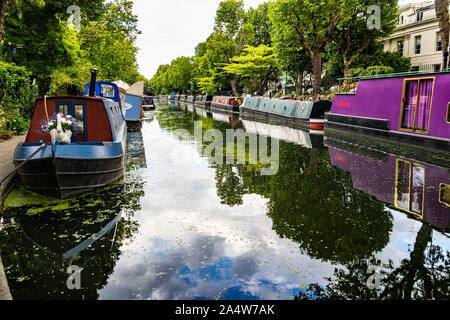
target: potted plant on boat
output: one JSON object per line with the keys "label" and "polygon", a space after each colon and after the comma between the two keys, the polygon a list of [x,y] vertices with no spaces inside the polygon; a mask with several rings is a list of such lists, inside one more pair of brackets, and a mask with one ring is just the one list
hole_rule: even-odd
{"label": "potted plant on boat", "polygon": [[58,113],[47,120],[43,120],[41,124],[41,129],[43,134],[50,134],[52,141],[56,141],[62,144],[70,144],[72,136],[74,132],[76,133],[78,129],[78,124],[76,119],[69,115],[65,115],[61,113]]}

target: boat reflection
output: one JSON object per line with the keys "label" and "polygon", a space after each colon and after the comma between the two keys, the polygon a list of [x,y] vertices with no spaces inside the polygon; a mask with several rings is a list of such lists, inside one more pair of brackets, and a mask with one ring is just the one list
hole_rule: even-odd
{"label": "boat reflection", "polygon": [[318,147],[322,146],[323,139],[321,135],[312,135],[308,132],[303,130],[290,127],[277,125],[265,122],[260,122],[249,120],[242,120],[244,126],[246,130],[246,132],[259,135],[265,136],[269,136],[276,139],[283,141],[288,142],[310,149],[314,147]]}
{"label": "boat reflection", "polygon": [[128,141],[127,148],[128,162],[131,163],[139,168],[147,168],[145,149],[142,132],[140,131],[136,131],[138,132],[128,133],[127,137]]}
{"label": "boat reflection", "polygon": [[449,168],[440,167],[415,160],[411,158],[397,156],[353,146],[331,140],[327,140],[331,162],[334,166],[351,174],[354,188],[373,196],[378,200],[387,204],[394,209],[404,212],[441,230],[448,231],[450,220],[450,172]]}
{"label": "boat reflection", "polygon": [[[5,209],[3,228],[0,233],[0,248],[2,252],[2,258],[12,295],[15,300],[39,299],[98,299],[98,290],[106,285],[120,255],[123,242],[128,239],[137,231],[139,224],[131,218],[139,208],[136,204],[143,194],[142,189],[143,185],[138,179],[131,183],[122,181],[102,190],[67,200],[53,200],[37,199],[29,192],[23,189],[15,189],[10,196],[29,199],[30,204],[20,205],[10,199],[10,206]],[[68,286],[69,270],[72,266],[80,269],[81,290],[71,290]]]}

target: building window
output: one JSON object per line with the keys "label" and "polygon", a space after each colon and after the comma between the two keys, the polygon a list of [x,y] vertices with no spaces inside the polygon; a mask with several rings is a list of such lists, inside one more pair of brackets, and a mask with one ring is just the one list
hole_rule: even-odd
{"label": "building window", "polygon": [[401,54],[399,55],[403,57],[404,53],[404,42],[405,41],[401,40],[397,42],[397,46],[398,52]]}
{"label": "building window", "polygon": [[441,34],[442,33],[438,32],[436,34],[436,51],[442,51],[442,43]]}
{"label": "building window", "polygon": [[417,21],[422,21],[423,19],[423,11],[418,11],[417,14]]}
{"label": "building window", "polygon": [[434,71],[435,72],[440,72],[441,70],[441,64],[435,64],[433,65]]}
{"label": "building window", "polygon": [[415,54],[420,54],[421,52],[421,36],[416,36],[415,39]]}
{"label": "building window", "polygon": [[411,72],[412,71],[414,72],[419,71],[420,67],[418,66],[412,66],[411,68]]}

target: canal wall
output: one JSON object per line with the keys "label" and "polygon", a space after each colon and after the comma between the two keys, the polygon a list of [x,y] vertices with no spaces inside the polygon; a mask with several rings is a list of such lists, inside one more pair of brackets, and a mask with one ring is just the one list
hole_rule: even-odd
{"label": "canal wall", "polygon": [[[13,159],[13,155],[16,147],[18,143],[24,142],[26,136],[15,136],[10,139],[6,141],[0,143],[0,179],[2,179],[8,175],[14,168]],[[1,254],[0,256],[0,300],[12,300],[12,299],[1,259]],[[12,175],[0,188],[0,200],[2,205],[8,193],[11,189],[15,182],[17,177]]]}

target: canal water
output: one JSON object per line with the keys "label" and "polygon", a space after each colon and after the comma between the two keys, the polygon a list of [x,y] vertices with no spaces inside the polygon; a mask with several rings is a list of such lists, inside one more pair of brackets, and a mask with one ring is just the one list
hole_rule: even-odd
{"label": "canal water", "polygon": [[[96,192],[63,201],[36,195],[17,186],[6,200],[0,227],[0,250],[13,299],[221,299],[225,300],[360,299],[448,299],[450,294],[450,232],[450,169],[401,156],[385,154],[297,129],[176,103],[159,103],[155,112],[146,112],[141,132],[129,133],[128,170],[123,180]],[[226,143],[227,132],[244,132],[250,137],[256,137],[258,143]],[[236,151],[244,156],[228,156]]]}

